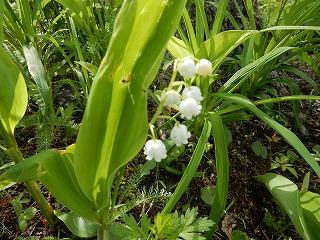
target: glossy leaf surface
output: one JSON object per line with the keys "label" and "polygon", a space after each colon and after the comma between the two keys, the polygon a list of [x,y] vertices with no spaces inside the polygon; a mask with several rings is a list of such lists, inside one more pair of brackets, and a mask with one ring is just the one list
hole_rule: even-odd
{"label": "glossy leaf surface", "polygon": [[14,129],[17,124],[20,120],[24,114],[26,110],[28,98],[26,85],[23,76],[18,68],[8,55],[3,48],[0,48],[0,112],[0,121],[3,126],[4,130],[9,134],[13,135]]}

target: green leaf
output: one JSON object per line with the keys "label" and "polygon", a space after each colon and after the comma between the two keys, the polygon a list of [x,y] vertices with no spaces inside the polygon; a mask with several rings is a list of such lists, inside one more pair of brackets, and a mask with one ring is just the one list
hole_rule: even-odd
{"label": "green leaf", "polygon": [[4,1],[2,0],[0,2],[0,44],[1,46],[4,38],[3,33],[3,21],[4,5]]}
{"label": "green leaf", "polygon": [[74,173],[72,157],[73,159],[72,147],[68,147],[67,151],[49,150],[39,153],[13,166],[0,176],[0,181],[4,179],[19,182],[25,182],[33,180],[40,180],[46,188],[64,205],[71,210],[92,221],[97,222],[97,217],[93,209],[94,204],[85,197],[79,186]]}
{"label": "green leaf", "polygon": [[0,126],[0,134],[5,135],[3,134],[13,135],[15,126],[20,121],[26,110],[28,99],[26,85],[23,76],[18,68],[8,55],[3,48],[0,48],[0,112],[0,123],[3,127],[5,132],[2,132],[2,128]]}
{"label": "green leaf", "polygon": [[210,118],[212,126],[212,134],[214,138],[215,148],[215,155],[217,176],[216,185],[216,192],[214,200],[211,208],[210,215],[209,219],[213,221],[213,225],[210,231],[206,235],[206,239],[211,239],[214,233],[221,218],[225,212],[226,203],[228,191],[229,181],[229,165],[228,150],[225,136],[224,127],[221,116],[215,113],[210,113]]}
{"label": "green leaf", "polygon": [[320,203],[320,195],[309,191],[307,192],[300,192],[300,197],[301,205],[308,230],[311,238],[309,239],[320,239],[320,231],[319,233],[320,225],[320,207],[319,209]]}
{"label": "green leaf", "polygon": [[137,232],[135,229],[140,227],[136,226],[135,228],[131,228],[126,225],[127,224],[122,224],[118,222],[115,222],[110,225],[106,225],[105,229],[108,233],[111,240],[130,240],[147,239],[148,235],[149,234],[141,234],[140,228]]}
{"label": "green leaf", "polygon": [[18,219],[19,229],[23,232],[25,232],[28,226],[27,220],[22,216],[22,215],[18,217]]}
{"label": "green leaf", "polygon": [[26,60],[28,69],[37,86],[39,87],[44,100],[46,104],[47,107],[49,103],[49,87],[46,72],[40,58],[38,53],[32,43],[29,43],[29,45],[23,45],[22,49]]}
{"label": "green leaf", "polygon": [[194,209],[187,209],[186,213],[178,218],[178,213],[176,212],[174,213],[173,218],[176,227],[173,231],[179,234],[179,238],[186,239],[184,240],[200,239],[204,240],[205,238],[200,235],[203,232],[210,230],[210,228],[213,224],[213,222],[205,217],[203,218],[198,218],[197,220],[197,208],[192,208]]}
{"label": "green leaf", "polygon": [[16,184],[16,182],[9,181],[7,180],[2,180],[4,181],[0,181],[0,191],[4,190],[11,187],[12,186]]}
{"label": "green leaf", "polygon": [[309,232],[305,221],[303,212],[301,206],[298,188],[295,184],[288,179],[280,175],[275,174],[271,173],[266,174],[262,175],[256,177],[257,179],[265,184],[272,195],[285,211],[290,218],[296,229],[302,238],[306,240],[312,240],[318,238],[312,238],[309,234]]}
{"label": "green leaf", "polygon": [[96,236],[98,224],[90,221],[84,218],[73,212],[64,212],[54,211],[54,213],[59,219],[63,221],[70,231],[75,235],[82,238],[87,238]]}
{"label": "green leaf", "polygon": [[239,230],[237,230],[233,232],[232,233],[230,237],[230,240],[249,240],[249,238],[247,234]]}
{"label": "green leaf", "polygon": [[14,211],[17,216],[21,216],[22,214],[22,205],[19,200],[18,201],[15,197],[14,199],[10,200],[10,202]]}
{"label": "green leaf", "polygon": [[84,193],[91,201],[96,202],[96,210],[105,207],[109,201],[111,184],[115,173],[120,167],[128,162],[140,151],[144,144],[148,134],[147,97],[142,88],[148,87],[155,77],[162,60],[166,45],[173,33],[179,20],[186,0],[156,1],[138,0],[140,1],[125,1],[115,21],[114,30],[107,52],[100,66],[92,86],[83,119],[76,142],[75,159],[74,165],[77,178]]}
{"label": "green leaf", "polygon": [[303,180],[301,188],[301,192],[305,192],[308,191],[310,178],[310,170],[305,176]]}
{"label": "green leaf", "polygon": [[216,188],[211,186],[207,186],[209,187],[205,187],[201,189],[200,194],[201,199],[207,204],[212,205],[214,201],[215,191],[216,193]]}
{"label": "green leaf", "polygon": [[84,67],[85,68],[95,76],[97,74],[98,68],[98,67],[92,64],[92,63],[80,61],[76,61],[76,63],[77,63]]}
{"label": "green leaf", "polygon": [[158,213],[155,218],[154,221],[154,227],[156,231],[157,235],[161,236],[164,235],[170,235],[173,231],[173,224],[174,222],[172,218],[172,214],[166,214]]}
{"label": "green leaf", "polygon": [[177,59],[186,57],[191,56],[193,56],[193,54],[192,50],[188,48],[186,44],[181,40],[177,38],[174,36],[172,36],[167,46],[168,51],[169,51],[173,58]]}
{"label": "green leaf", "polygon": [[197,58],[206,58],[213,62],[217,68],[221,62],[225,59],[230,52],[247,39],[253,35],[258,33],[258,31],[231,30],[229,31],[225,31],[213,36],[208,40],[201,44],[199,50],[196,55]]}
{"label": "green leaf", "polygon": [[257,156],[261,156],[264,159],[266,159],[268,154],[268,152],[265,146],[263,146],[261,142],[258,140],[254,142],[253,142],[251,146],[251,147]]}
{"label": "green leaf", "polygon": [[26,220],[30,220],[34,218],[37,212],[36,208],[32,207],[28,207],[27,210],[26,208],[22,215]]}

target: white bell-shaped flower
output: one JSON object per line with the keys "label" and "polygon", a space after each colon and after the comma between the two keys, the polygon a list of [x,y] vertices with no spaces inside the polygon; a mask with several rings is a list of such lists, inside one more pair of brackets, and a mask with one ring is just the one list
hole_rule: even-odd
{"label": "white bell-shaped flower", "polygon": [[185,78],[193,78],[196,72],[196,67],[195,63],[193,59],[188,58],[178,64],[178,71],[182,77],[183,76]]}
{"label": "white bell-shaped flower", "polygon": [[211,76],[212,74],[212,64],[209,60],[205,59],[200,59],[200,60],[196,65],[196,73],[202,76]]}
{"label": "white bell-shaped flower", "polygon": [[176,145],[177,146],[181,146],[183,144],[187,144],[188,142],[188,138],[192,137],[190,131],[189,133],[186,126],[182,124],[176,124],[171,131],[170,136],[172,140]]}
{"label": "white bell-shaped flower", "polygon": [[202,107],[202,106],[197,103],[197,101],[192,98],[186,98],[185,100],[181,101],[180,106],[179,104],[179,109],[181,113],[181,117],[183,118],[190,119],[200,114]]}
{"label": "white bell-shaped flower", "polygon": [[162,98],[165,98],[165,101],[164,106],[171,108],[176,104],[177,105],[179,105],[181,101],[180,95],[177,91],[173,90],[170,90],[162,93]]}
{"label": "white bell-shaped flower", "polygon": [[165,145],[161,140],[157,139],[151,139],[146,142],[144,149],[144,154],[146,155],[146,159],[149,160],[155,159],[156,162],[159,162],[167,157],[167,151]]}
{"label": "white bell-shaped flower", "polygon": [[203,97],[202,97],[200,89],[196,86],[190,86],[186,88],[185,88],[182,93],[183,98],[193,98],[199,105],[200,103],[203,99]]}

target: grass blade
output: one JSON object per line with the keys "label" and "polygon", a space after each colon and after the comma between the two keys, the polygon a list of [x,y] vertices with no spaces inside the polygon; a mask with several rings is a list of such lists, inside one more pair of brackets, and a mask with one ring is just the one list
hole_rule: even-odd
{"label": "grass blade", "polygon": [[213,226],[210,231],[206,235],[206,239],[212,239],[212,236],[216,229],[220,219],[224,213],[227,198],[229,181],[229,165],[228,150],[225,135],[224,127],[221,116],[215,113],[210,114],[210,118],[212,125],[212,134],[214,138],[215,150],[215,156],[217,176],[216,185],[216,191],[213,204],[212,205],[210,214],[210,218],[213,222]]}
{"label": "grass blade", "polygon": [[201,134],[195,150],[189,163],[179,183],[169,201],[164,208],[161,213],[164,214],[169,214],[172,210],[187,188],[192,179],[193,178],[200,163],[207,144],[211,129],[211,123],[207,120],[206,120]]}

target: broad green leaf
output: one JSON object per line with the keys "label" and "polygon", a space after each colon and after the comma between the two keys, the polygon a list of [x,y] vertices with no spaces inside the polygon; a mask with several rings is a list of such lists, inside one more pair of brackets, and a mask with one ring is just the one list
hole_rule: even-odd
{"label": "broad green leaf", "polygon": [[255,177],[259,180],[264,183],[272,195],[275,199],[281,206],[289,216],[296,229],[302,238],[306,240],[312,240],[316,238],[311,238],[306,224],[301,206],[298,187],[292,182],[288,179],[280,175],[272,173],[268,173],[266,174]]}
{"label": "broad green leaf", "polygon": [[36,84],[40,89],[43,98],[46,104],[46,106],[48,106],[49,100],[49,85],[48,85],[46,72],[40,58],[38,53],[32,43],[28,44],[30,45],[23,45],[23,50],[27,65],[29,71]]}
{"label": "broad green leaf", "polygon": [[29,207],[26,209],[25,210],[23,214],[23,216],[26,220],[30,220],[34,218],[36,214],[37,210],[37,209],[33,207]]}
{"label": "broad green leaf", "polygon": [[9,181],[7,180],[2,180],[4,181],[0,181],[0,191],[4,190],[11,187],[12,186],[16,184],[16,182]]}
{"label": "broad green leaf", "polygon": [[2,45],[3,39],[4,38],[3,33],[3,21],[4,5],[4,1],[2,0],[0,2],[0,45]]}
{"label": "broad green leaf", "polygon": [[194,176],[199,165],[201,161],[203,155],[206,148],[207,142],[210,135],[211,127],[211,123],[207,120],[204,124],[200,137],[195,150],[189,163],[186,169],[173,194],[170,198],[164,209],[163,209],[161,213],[164,214],[169,214],[172,210],[180,198],[187,188],[190,182]]}
{"label": "broad green leaf", "polygon": [[147,97],[143,89],[149,85],[155,77],[163,56],[166,46],[176,27],[180,18],[182,9],[185,4],[185,0],[173,1],[155,1],[140,0],[138,1],[125,1],[117,17],[114,27],[114,32],[111,39],[108,50],[100,66],[92,86],[82,123],[76,143],[75,158],[75,172],[82,190],[89,199],[97,203],[96,210],[105,207],[109,200],[110,188],[115,172],[134,157],[141,149],[146,139],[148,130],[147,105]]}
{"label": "broad green leaf", "polygon": [[98,224],[90,221],[84,218],[73,212],[64,212],[54,211],[55,215],[61,220],[62,220],[71,232],[75,235],[82,238],[86,238],[93,237],[97,235],[97,230]]}
{"label": "broad green leaf", "polygon": [[17,124],[20,120],[24,114],[26,110],[28,98],[26,85],[23,76],[18,68],[8,55],[3,48],[0,48],[0,112],[0,125],[2,125],[5,132],[2,132],[2,126],[0,129],[0,134],[6,134],[13,135],[14,129]]}
{"label": "broad green leaf", "polygon": [[[85,197],[77,183],[75,175],[73,171],[73,166],[71,158],[72,156],[72,152],[69,153],[66,151],[59,152],[58,150],[47,150],[31,157],[13,166],[0,176],[0,181],[5,180],[20,182],[25,182],[33,180],[41,181],[46,188],[63,204],[69,209],[90,220],[97,222],[96,215],[93,209],[92,203]],[[71,151],[70,147],[68,151]]]}
{"label": "broad green leaf", "polygon": [[268,158],[267,157],[268,152],[265,146],[263,146],[261,142],[257,140],[258,141],[253,142],[251,145],[252,150],[254,151],[257,156],[261,156],[264,159]]}
{"label": "broad green leaf", "polygon": [[25,232],[27,228],[28,224],[25,218],[24,218],[21,214],[18,218],[19,229],[23,232]]}
{"label": "broad green leaf", "polygon": [[320,231],[319,233],[320,225],[320,207],[319,209],[320,203],[320,195],[309,191],[307,192],[300,192],[300,197],[301,205],[306,223],[311,239],[320,239]]}
{"label": "broad green leaf", "polygon": [[252,112],[263,121],[276,131],[286,139],[286,141],[294,147],[297,151],[307,162],[317,174],[320,177],[320,165],[316,162],[314,158],[307,149],[297,136],[288,129],[277,122],[267,115],[253,104],[249,99],[239,94],[214,94],[218,97],[231,102],[238,104],[248,109]]}
{"label": "broad green leaf", "polygon": [[165,235],[170,235],[173,231],[173,226],[174,222],[172,218],[172,214],[165,214],[159,213],[155,216],[154,221],[154,227],[158,235],[159,233],[160,237],[162,234]]}
{"label": "broad green leaf", "polygon": [[210,231],[206,235],[206,239],[212,239],[213,234],[216,230],[218,224],[225,211],[228,190],[229,182],[229,165],[228,150],[225,136],[224,127],[221,116],[215,113],[212,113],[209,115],[212,126],[212,134],[214,138],[215,151],[216,169],[217,173],[216,188],[215,196],[213,202],[210,213],[210,217],[209,219],[213,221],[213,225]]}
{"label": "broad green leaf", "polygon": [[205,187],[201,189],[200,194],[201,199],[207,204],[211,205],[213,204],[216,190],[216,187],[208,186],[209,187]]}

